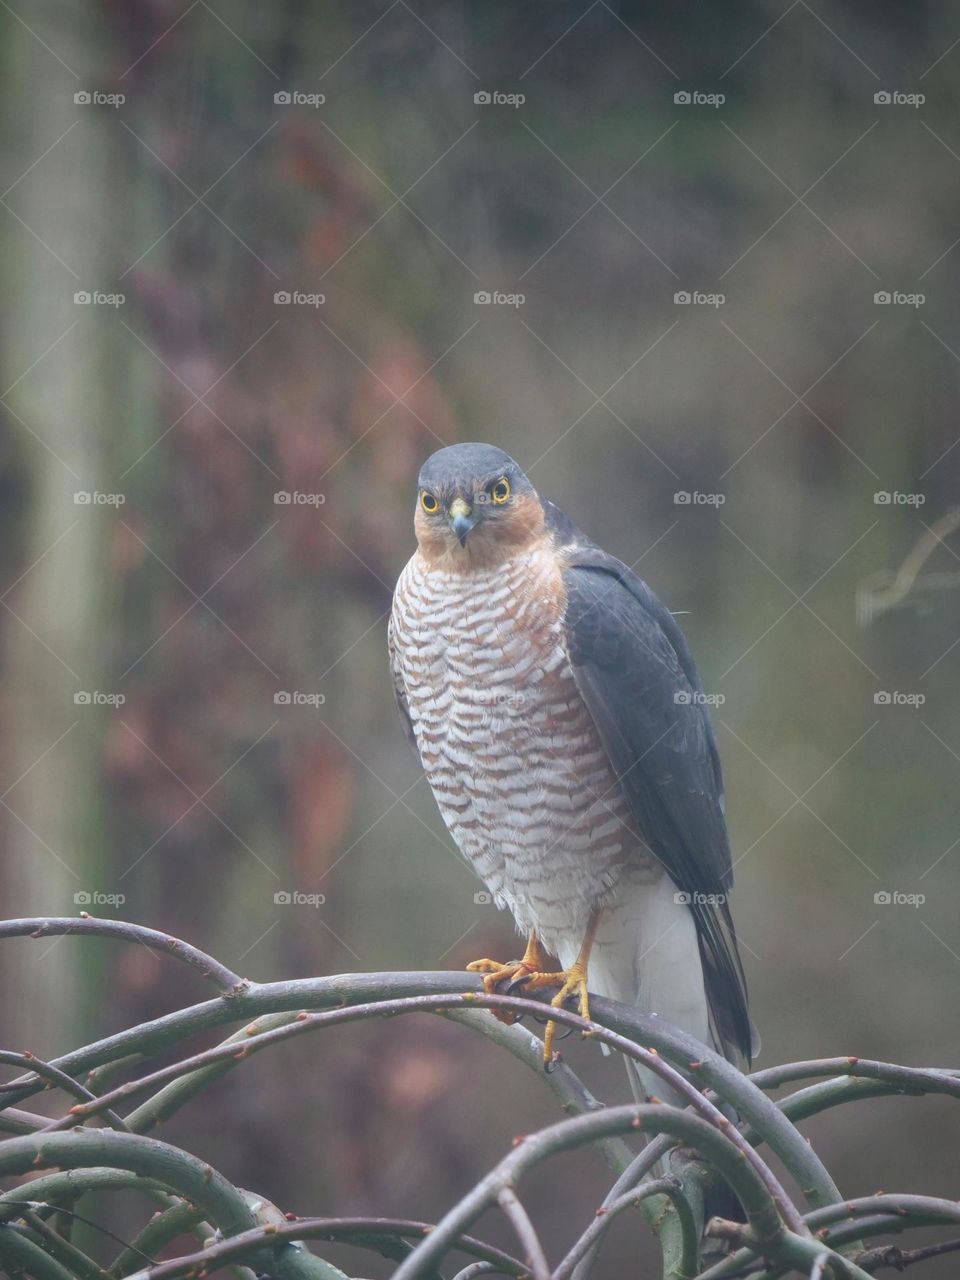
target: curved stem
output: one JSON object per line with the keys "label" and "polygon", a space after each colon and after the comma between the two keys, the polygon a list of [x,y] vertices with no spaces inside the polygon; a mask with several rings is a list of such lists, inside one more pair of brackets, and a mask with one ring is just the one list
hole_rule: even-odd
{"label": "curved stem", "polygon": [[75,1280],[77,1276],[16,1228],[6,1226],[0,1230],[0,1259],[9,1267],[11,1272],[21,1269],[38,1280]]}
{"label": "curved stem", "polygon": [[753,1073],[748,1078],[759,1088],[767,1090],[803,1079],[835,1075],[854,1076],[885,1081],[900,1086],[906,1090],[947,1094],[960,1098],[960,1074],[949,1069],[916,1068],[901,1066],[853,1056],[846,1056],[784,1064]]}
{"label": "curved stem", "polygon": [[[350,1006],[319,1013],[300,1013],[294,1022],[251,1036],[240,1051],[232,1045],[222,1045],[120,1086],[92,1102],[79,1104],[57,1125],[61,1128],[73,1122],[72,1117],[85,1117],[116,1101],[209,1064],[223,1061],[240,1053],[245,1056],[267,1046],[313,1029],[341,1024],[364,1018],[420,1011],[433,1012],[449,1008],[477,1006],[509,1010],[515,1013],[541,1013],[542,1003],[516,997],[467,993],[454,995],[420,996]],[[799,1215],[776,1178],[735,1126],[683,1076],[656,1052],[645,1049],[629,1039],[564,1009],[551,1009],[551,1019],[573,1027],[607,1044],[656,1073],[697,1112],[724,1133],[765,1184],[785,1222],[796,1232],[804,1229]]]}
{"label": "curved stem", "polygon": [[56,1201],[63,1199],[74,1199],[88,1191],[128,1189],[138,1190],[147,1195],[166,1193],[165,1184],[157,1179],[143,1177],[130,1171],[110,1168],[84,1167],[46,1175],[32,1180],[27,1184],[11,1188],[0,1194],[0,1225],[19,1217],[24,1205],[41,1209],[53,1206]]}
{"label": "curved stem", "polygon": [[[101,1165],[147,1175],[198,1206],[229,1236],[256,1226],[255,1215],[239,1191],[209,1165],[179,1149],[157,1140],[111,1130],[76,1129],[68,1133],[49,1132],[13,1138],[0,1146],[0,1176],[20,1174],[52,1166],[67,1169]],[[280,1280],[304,1280],[310,1276],[322,1280],[339,1274],[321,1259],[289,1248],[278,1258],[268,1251],[271,1272]]]}
{"label": "curved stem", "polygon": [[888,1213],[900,1216],[911,1215],[944,1223],[960,1223],[960,1201],[919,1195],[890,1193],[856,1198],[812,1212],[805,1217],[805,1222],[813,1231],[831,1223],[876,1213]]}
{"label": "curved stem", "polygon": [[610,1134],[631,1132],[668,1133],[702,1152],[734,1189],[743,1205],[756,1237],[772,1257],[776,1257],[788,1233],[765,1183],[755,1170],[716,1128],[699,1117],[664,1105],[653,1104],[612,1108],[596,1114],[565,1121],[527,1137],[442,1219],[435,1230],[398,1269],[393,1280],[413,1280],[441,1261],[454,1239],[495,1202],[502,1187],[512,1188],[531,1169],[554,1154],[575,1148]]}
{"label": "curved stem", "polygon": [[[58,1087],[72,1097],[85,1101],[97,1101],[96,1095],[65,1072],[30,1052],[22,1053],[6,1050],[0,1050],[0,1063],[26,1067],[50,1085]],[[122,1130],[126,1128],[123,1120],[113,1111],[104,1107],[103,1113],[111,1127]],[[0,1084],[0,1098],[6,1086]]]}
{"label": "curved stem", "polygon": [[81,912],[80,917],[43,917],[12,919],[0,922],[0,939],[26,935],[35,938],[72,934],[81,934],[108,937],[143,945],[160,954],[169,955],[191,966],[226,995],[246,989],[247,981],[210,956],[191,945],[169,934],[130,922],[93,917]]}
{"label": "curved stem", "polygon": [[170,1207],[155,1214],[134,1239],[118,1256],[108,1269],[108,1276],[116,1278],[124,1277],[134,1266],[142,1266],[144,1262],[151,1266],[155,1254],[173,1239],[194,1229],[202,1219],[202,1211],[185,1201],[178,1201]]}
{"label": "curved stem", "polygon": [[15,1134],[31,1133],[43,1129],[49,1122],[49,1117],[11,1107],[7,1107],[0,1114],[0,1132]]}
{"label": "curved stem", "polygon": [[[908,1229],[960,1222],[960,1202],[930,1197],[891,1194],[858,1198],[839,1204],[824,1207],[806,1215],[805,1222],[823,1243],[835,1247],[878,1234],[898,1233]],[[703,1273],[699,1280],[726,1280],[757,1263],[758,1247],[750,1246],[737,1251]],[[772,1271],[763,1278],[769,1280],[782,1272]]]}
{"label": "curved stem", "polygon": [[173,1080],[128,1115],[126,1121],[130,1131],[144,1133],[164,1122],[208,1085],[239,1066],[244,1056],[237,1053],[237,1049],[259,1033],[294,1023],[298,1017],[294,1011],[263,1016],[248,1024],[224,1040],[217,1048],[230,1051],[228,1057],[201,1067],[178,1079]]}
{"label": "curved stem", "polygon": [[[366,1218],[341,1219],[333,1218],[302,1218],[290,1223],[258,1228],[215,1243],[196,1253],[163,1262],[130,1276],[128,1280],[169,1280],[201,1271],[212,1272],[252,1254],[267,1242],[307,1239],[320,1239],[330,1242],[348,1243],[381,1252],[385,1236],[397,1239],[425,1239],[436,1229],[432,1224],[400,1219]],[[469,1236],[459,1236],[452,1247],[495,1267],[503,1273],[521,1280],[529,1275],[526,1265],[508,1254]]]}
{"label": "curved stem", "polygon": [[26,1227],[37,1237],[40,1244],[46,1253],[61,1263],[68,1272],[79,1280],[102,1280],[103,1273],[100,1267],[70,1241],[64,1238],[35,1211],[27,1209],[22,1216]]}
{"label": "curved stem", "polygon": [[[231,999],[205,1002],[121,1032],[63,1056],[55,1064],[71,1072],[98,1066],[137,1051],[145,1055],[159,1052],[195,1032],[266,1013],[366,1003],[388,994],[392,999],[432,992],[463,992],[464,987],[481,987],[479,974],[439,973],[356,974],[249,986]],[[839,1191],[813,1151],[773,1102],[726,1060],[658,1018],[601,997],[592,997],[592,1012],[601,1023],[623,1033],[636,1044],[648,1044],[670,1061],[694,1071],[737,1110],[738,1114],[763,1133],[769,1145],[799,1183],[810,1206],[839,1201]],[[29,1083],[17,1082],[23,1087],[10,1101],[15,1103],[35,1091]],[[492,1002],[505,997],[486,997]]]}
{"label": "curved stem", "polygon": [[497,1202],[504,1214],[510,1222],[518,1239],[524,1250],[524,1262],[531,1269],[533,1280],[550,1280],[550,1270],[540,1241],[527,1212],[511,1187],[503,1185],[497,1195]]}
{"label": "curved stem", "polygon": [[[645,1199],[660,1195],[670,1198],[685,1226],[685,1234],[692,1231],[694,1255],[692,1260],[695,1265],[699,1242],[694,1219],[689,1205],[681,1191],[679,1182],[674,1178],[662,1178],[650,1181],[637,1188],[618,1197],[599,1210],[587,1229],[572,1246],[553,1274],[553,1280],[567,1280],[581,1260],[599,1245],[614,1219],[625,1210],[639,1206]],[[692,1276],[695,1272],[692,1265],[686,1273]]]}

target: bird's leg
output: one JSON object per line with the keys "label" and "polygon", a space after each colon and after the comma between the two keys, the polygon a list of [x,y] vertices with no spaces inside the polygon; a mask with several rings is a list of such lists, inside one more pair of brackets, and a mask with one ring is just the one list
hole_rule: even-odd
{"label": "bird's leg", "polygon": [[[580,1016],[586,1019],[590,1018],[588,987],[588,965],[599,922],[600,910],[591,913],[583,942],[575,962],[568,970],[557,973],[538,973],[525,980],[523,984],[525,993],[545,987],[559,985],[560,989],[550,1002],[553,1008],[562,1008],[569,997],[578,996],[578,1009]],[[553,1045],[557,1024],[550,1020],[546,1027],[544,1042],[544,1063],[547,1068],[553,1059]]]}
{"label": "bird's leg", "polygon": [[[485,994],[496,994],[498,986],[504,981],[523,982],[532,976],[562,979],[562,974],[552,975],[545,973],[549,960],[535,930],[529,936],[525,952],[521,960],[503,963],[487,959],[479,959],[467,965],[467,970],[484,974],[483,983]],[[518,1015],[508,1011],[490,1010],[501,1021],[508,1024],[518,1021]]]}

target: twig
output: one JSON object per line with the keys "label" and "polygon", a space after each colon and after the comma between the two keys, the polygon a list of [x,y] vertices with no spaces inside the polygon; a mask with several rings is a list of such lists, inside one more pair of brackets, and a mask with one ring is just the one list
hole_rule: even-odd
{"label": "twig", "polygon": [[[859,1238],[902,1231],[915,1227],[960,1223],[960,1202],[931,1197],[890,1194],[881,1194],[851,1200],[819,1209],[806,1215],[806,1224],[822,1242],[836,1248]],[[759,1250],[754,1242],[704,1272],[698,1280],[732,1280],[757,1263]]]}
{"label": "twig", "polygon": [[25,1224],[38,1238],[42,1248],[59,1262],[72,1274],[83,1280],[103,1280],[104,1273],[94,1261],[56,1231],[33,1208],[23,1211],[22,1217]]}
{"label": "twig", "polygon": [[644,1200],[654,1196],[663,1195],[669,1197],[685,1225],[693,1230],[695,1254],[697,1245],[695,1225],[688,1203],[682,1194],[678,1180],[674,1178],[662,1178],[652,1180],[635,1189],[620,1196],[597,1210],[594,1220],[573,1245],[554,1272],[553,1280],[564,1280],[571,1275],[579,1261],[600,1244],[605,1234],[616,1217],[625,1210],[640,1205]]}
{"label": "twig", "polygon": [[[960,509],[955,508],[948,511],[920,537],[894,575],[885,570],[872,574],[858,585],[856,594],[858,623],[862,626],[870,625],[873,618],[897,606],[907,599],[918,578],[921,569],[937,547],[960,526]],[[932,575],[919,580],[927,585],[940,587],[956,585],[959,579],[957,573]]]}
{"label": "twig", "polygon": [[862,1254],[858,1260],[864,1269],[872,1272],[882,1267],[891,1267],[901,1271],[916,1263],[955,1252],[960,1251],[960,1239],[955,1239],[909,1250],[904,1250],[894,1245],[883,1246]]}
{"label": "twig", "polygon": [[[666,1133],[698,1149],[732,1186],[744,1207],[756,1238],[774,1259],[795,1243],[802,1254],[808,1242],[786,1230],[767,1187],[757,1170],[734,1148],[723,1133],[700,1117],[659,1103],[614,1108],[559,1123],[524,1139],[443,1218],[434,1231],[399,1268],[393,1280],[413,1280],[442,1259],[452,1240],[495,1202],[502,1187],[515,1187],[524,1174],[554,1154],[573,1149],[607,1135],[640,1130],[647,1133]],[[846,1274],[858,1274],[854,1268]]]}
{"label": "twig", "polygon": [[[464,1007],[503,1008],[518,1014],[542,1012],[541,1002],[510,996],[463,993],[455,995],[424,996],[375,1002],[313,1014],[301,1013],[297,1021],[250,1037],[241,1050],[227,1044],[196,1054],[180,1062],[118,1087],[96,1100],[79,1104],[58,1125],[64,1127],[72,1122],[70,1117],[87,1117],[110,1104],[154,1086],[239,1053],[243,1056],[306,1031],[367,1018]],[[578,1029],[607,1044],[656,1073],[696,1111],[725,1135],[762,1180],[785,1222],[795,1231],[803,1232],[802,1219],[773,1173],[725,1116],[676,1070],[657,1053],[644,1049],[632,1041],[568,1010],[550,1010],[554,1020]]]}
{"label": "twig", "polygon": [[508,1186],[502,1186],[497,1195],[497,1202],[511,1223],[525,1254],[525,1264],[530,1267],[533,1274],[533,1280],[550,1280],[550,1270],[538,1236],[529,1216],[513,1190]]}
{"label": "twig", "polygon": [[8,1226],[0,1230],[0,1259],[10,1267],[8,1273],[17,1272],[22,1268],[23,1272],[39,1280],[76,1280],[76,1276],[58,1261],[45,1252],[45,1250],[17,1229]]}
{"label": "twig", "polygon": [[15,919],[0,922],[0,939],[27,935],[34,938],[70,934],[83,934],[109,937],[141,944],[158,953],[171,956],[193,967],[224,994],[238,993],[247,988],[247,981],[210,956],[191,945],[169,934],[129,922],[93,917],[81,912],[80,917],[40,917]]}
{"label": "twig", "polygon": [[[31,1052],[22,1053],[8,1050],[0,1050],[0,1063],[25,1067],[50,1084],[58,1087],[71,1096],[86,1101],[97,1101],[96,1095],[65,1072],[57,1067],[44,1061]],[[127,1127],[122,1119],[112,1110],[107,1107],[102,1110],[111,1127],[124,1131]],[[0,1084],[0,1099],[7,1086]]]}
{"label": "twig", "polygon": [[[153,1177],[178,1195],[198,1205],[227,1236],[256,1227],[256,1217],[242,1194],[208,1164],[169,1144],[137,1135],[106,1129],[76,1129],[68,1133],[49,1132],[12,1138],[0,1145],[0,1176],[25,1173],[53,1166],[65,1169],[105,1165]],[[343,1275],[319,1258],[292,1250],[278,1262],[271,1262],[276,1280],[329,1280]],[[5,1227],[0,1230],[1,1239],[15,1228]]]}
{"label": "twig", "polygon": [[[166,1261],[131,1275],[127,1280],[171,1280],[200,1269],[211,1272],[247,1256],[256,1249],[302,1239],[314,1239],[357,1244],[361,1247],[377,1249],[376,1238],[390,1235],[402,1239],[425,1239],[435,1229],[432,1224],[402,1219],[376,1218],[301,1218],[289,1223],[260,1227],[217,1242],[195,1253]],[[507,1253],[466,1235],[460,1235],[452,1247],[497,1267],[505,1274],[519,1279],[529,1274],[526,1265]]]}
{"label": "twig", "polygon": [[[481,987],[480,975],[453,972],[358,974],[251,985],[231,999],[208,1001],[161,1017],[80,1048],[56,1060],[54,1064],[74,1073],[115,1061],[135,1051],[150,1057],[194,1033],[268,1013],[363,1003],[386,996],[396,998],[433,992],[462,993],[465,987]],[[740,1116],[764,1133],[766,1141],[799,1184],[809,1205],[814,1207],[839,1201],[841,1194],[821,1161],[776,1105],[721,1056],[655,1016],[601,997],[591,997],[594,1018],[638,1044],[649,1045],[672,1062],[684,1065],[735,1108]],[[36,1092],[36,1085],[18,1081],[21,1090],[9,1100],[14,1104]]]}
{"label": "twig", "polygon": [[950,1070],[913,1068],[851,1056],[847,1056],[784,1064],[751,1074],[749,1078],[758,1088],[768,1090],[803,1079],[826,1076],[847,1076],[880,1080],[908,1091],[920,1091],[930,1093],[944,1093],[960,1099],[960,1074]]}

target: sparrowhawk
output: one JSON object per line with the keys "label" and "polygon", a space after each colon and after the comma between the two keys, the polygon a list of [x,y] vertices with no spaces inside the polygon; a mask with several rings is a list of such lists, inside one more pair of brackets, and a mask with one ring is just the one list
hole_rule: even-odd
{"label": "sparrowhawk", "polygon": [[[586,538],[554,504],[541,497],[516,462],[493,445],[472,443],[443,448],[428,458],[419,475],[415,520],[418,548],[399,576],[388,632],[390,660],[399,706],[450,834],[500,905],[507,905],[529,943],[520,962],[475,961],[489,992],[506,978],[526,989],[557,985],[556,1005],[575,994],[586,1017],[589,990],[660,1015],[742,1065],[750,1062],[753,1042],[745,986],[728,900],[732,877],[719,755],[696,667],[675,618],[631,569]],[[550,972],[549,955],[558,958],[563,972]],[[549,1060],[554,1024],[549,1025],[545,1049]]]}

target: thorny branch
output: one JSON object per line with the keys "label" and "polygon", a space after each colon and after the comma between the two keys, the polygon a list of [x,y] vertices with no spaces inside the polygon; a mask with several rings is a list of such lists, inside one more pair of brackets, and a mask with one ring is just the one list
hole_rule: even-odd
{"label": "thorny branch", "polygon": [[[77,933],[136,943],[186,963],[216,987],[219,995],[47,1061],[29,1053],[0,1050],[0,1064],[23,1068],[19,1077],[0,1086],[0,1137],[0,1175],[32,1179],[0,1195],[0,1266],[46,1280],[88,1280],[104,1272],[54,1227],[50,1212],[92,1189],[138,1188],[162,1208],[111,1263],[109,1275],[164,1280],[240,1266],[280,1280],[349,1280],[303,1242],[350,1244],[397,1261],[396,1280],[432,1279],[451,1250],[470,1259],[459,1277],[491,1274],[561,1280],[590,1273],[611,1223],[628,1208],[638,1207],[660,1238],[665,1279],[727,1280],[762,1269],[767,1277],[795,1275],[865,1280],[882,1267],[904,1268],[960,1249],[957,1240],[904,1249],[889,1243],[866,1248],[861,1240],[960,1221],[960,1203],[928,1196],[880,1195],[845,1201],[795,1123],[828,1108],[885,1094],[960,1096],[960,1072],[954,1069],[918,1069],[848,1057],[787,1064],[746,1077],[706,1046],[638,1010],[592,996],[593,1022],[569,1010],[553,1010],[550,1017],[640,1063],[661,1078],[686,1104],[683,1109],[656,1102],[625,1107],[603,1107],[562,1060],[548,1076],[542,1073],[540,1041],[523,1026],[504,1027],[487,1012],[496,1008],[542,1020],[542,998],[483,994],[478,976],[464,973],[361,974],[260,984],[243,979],[213,958],[177,938],[140,925],[85,916],[0,921],[0,939]],[[247,1193],[192,1154],[144,1135],[248,1058],[285,1040],[363,1020],[414,1014],[444,1016],[488,1037],[545,1080],[569,1118],[522,1139],[437,1225],[382,1218],[292,1218],[263,1225]],[[561,1260],[554,1263],[518,1192],[524,1176],[560,1153],[599,1144],[618,1175],[608,1194]],[[747,1221],[711,1220],[705,1232],[736,1247],[724,1260],[704,1269],[700,1254],[705,1188],[719,1179],[733,1189]],[[522,1257],[514,1257],[465,1234],[471,1223],[494,1207],[512,1224]],[[188,1038],[230,1024],[241,1024],[221,1043],[154,1070],[150,1061]],[[17,1105],[51,1088],[66,1094],[66,1110],[51,1122]],[[203,1245],[191,1254],[152,1263],[157,1251],[191,1229]],[[756,1148],[765,1143],[802,1190],[795,1202]],[[628,1140],[639,1133],[651,1139],[639,1156]],[[767,1092],[815,1080],[775,1101]],[[677,1176],[665,1173],[666,1161],[683,1154]],[[101,1116],[111,1128],[87,1127]]]}

